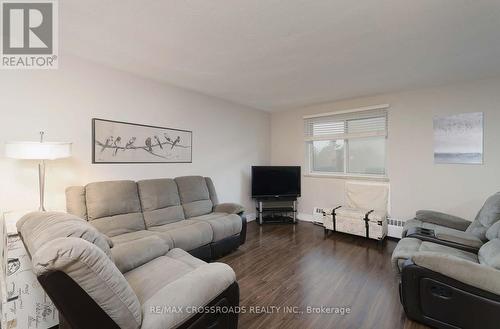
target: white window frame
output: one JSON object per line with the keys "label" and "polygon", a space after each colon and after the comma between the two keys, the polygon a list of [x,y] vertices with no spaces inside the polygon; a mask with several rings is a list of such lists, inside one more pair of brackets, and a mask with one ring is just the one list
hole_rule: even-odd
{"label": "white window frame", "polygon": [[[322,137],[314,137],[307,133],[307,127],[304,132],[305,140],[305,176],[316,177],[336,178],[357,179],[381,181],[388,181],[387,170],[387,149],[388,127],[388,112],[389,104],[382,104],[372,106],[362,107],[354,109],[303,116],[304,124],[305,128],[310,120],[320,119],[329,117],[333,118],[343,116],[352,118],[345,121],[346,126],[348,120],[355,120],[358,114],[361,116],[370,113],[380,113],[375,116],[380,116],[385,115],[385,131],[373,132],[367,133],[366,137],[380,137],[384,136],[386,141],[385,149],[384,174],[364,174],[350,173],[348,168],[349,150],[349,140],[353,138],[348,133]],[[345,145],[344,162],[344,172],[322,172],[313,170],[312,142],[315,140],[344,140]],[[361,133],[357,138],[364,137]]]}

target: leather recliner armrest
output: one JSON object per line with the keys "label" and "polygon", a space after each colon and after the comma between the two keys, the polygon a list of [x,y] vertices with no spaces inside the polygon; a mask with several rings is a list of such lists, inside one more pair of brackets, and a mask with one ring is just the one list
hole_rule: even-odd
{"label": "leather recliner armrest", "polygon": [[213,210],[215,212],[219,212],[231,214],[239,214],[244,213],[245,209],[242,205],[235,203],[222,203],[217,205],[216,205]]}
{"label": "leather recliner armrest", "polygon": [[456,229],[464,232],[471,223],[471,222],[463,218],[444,213],[430,210],[420,210],[416,212],[416,219],[425,222],[447,227],[449,228]]}

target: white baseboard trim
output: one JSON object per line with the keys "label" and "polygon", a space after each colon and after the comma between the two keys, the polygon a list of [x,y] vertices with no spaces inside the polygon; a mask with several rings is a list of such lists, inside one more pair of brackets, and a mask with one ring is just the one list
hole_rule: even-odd
{"label": "white baseboard trim", "polygon": [[247,222],[255,221],[256,219],[256,213],[248,213],[246,214]]}
{"label": "white baseboard trim", "polygon": [[302,213],[297,213],[297,219],[308,222],[313,222],[313,218],[312,214]]}

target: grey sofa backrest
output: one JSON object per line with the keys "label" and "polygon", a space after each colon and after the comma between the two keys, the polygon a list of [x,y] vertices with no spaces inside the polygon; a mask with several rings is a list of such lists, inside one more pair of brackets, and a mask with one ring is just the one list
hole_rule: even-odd
{"label": "grey sofa backrest", "polygon": [[[183,206],[185,217],[188,218],[207,214],[212,212],[214,204],[210,196],[210,190],[208,186],[207,181],[203,176],[184,176],[175,178],[179,193],[182,206]],[[214,190],[212,185],[212,189]]]}
{"label": "grey sofa backrest", "polygon": [[[55,272],[63,272],[85,291],[100,308],[122,329],[139,329],[142,321],[142,312],[140,303],[137,296],[123,275],[115,265],[111,259],[106,256],[104,252],[93,244],[80,238],[70,237],[53,239],[36,251],[32,259],[34,273],[39,277]],[[64,302],[59,300],[60,304]],[[69,300],[65,302],[73,302]]]}
{"label": "grey sofa backrest", "polygon": [[211,178],[209,177],[205,177],[205,181],[208,189],[209,191],[210,199],[212,202],[214,207],[218,205],[219,203],[218,198],[214,184]]}
{"label": "grey sofa backrest", "polygon": [[110,181],[90,183],[84,187],[71,187],[66,190],[67,206],[67,212],[88,220],[94,226],[101,232],[110,237],[135,231],[144,230],[145,226],[137,185],[134,181],[123,180],[121,181]]}
{"label": "grey sofa backrest", "polygon": [[144,180],[137,182],[146,227],[151,227],[163,225],[179,221],[185,218],[178,191],[177,185],[173,179],[153,179],[151,180]]}
{"label": "grey sofa backrest", "polygon": [[85,186],[71,186],[66,189],[65,193],[66,195],[66,211],[71,214],[83,219],[88,220],[87,211],[85,190]]}
{"label": "grey sofa backrest", "polygon": [[31,255],[38,250],[45,244],[57,238],[76,237],[83,239],[93,244],[99,248],[111,259],[111,253],[110,248],[113,244],[106,236],[84,220],[73,215],[62,212],[32,212],[22,217],[16,224],[18,230],[23,238],[26,248]]}
{"label": "grey sofa backrest", "polygon": [[479,212],[475,219],[467,229],[466,232],[471,233],[476,236],[480,239],[484,241],[488,240],[486,236],[487,230],[494,224],[500,220],[500,192],[497,193],[489,197]]}
{"label": "grey sofa backrest", "polygon": [[218,199],[213,182],[209,177],[195,176],[184,176],[173,179],[159,179],[143,180],[136,182],[124,180],[120,181],[108,181],[91,183],[85,186],[74,186],[66,188],[66,200],[67,212],[88,221],[101,232],[111,237],[152,227],[171,223],[185,219],[210,213],[218,203]]}
{"label": "grey sofa backrest", "polygon": [[493,239],[483,245],[480,249],[478,253],[478,259],[481,264],[489,266],[494,268],[500,271],[500,239]]}
{"label": "grey sofa backrest", "polygon": [[[110,249],[106,237],[86,221],[73,215],[61,212],[34,212],[25,216],[16,224],[26,247],[32,259],[34,273],[39,277],[51,274],[55,272],[63,272],[82,288],[120,328],[135,329],[140,327],[142,319],[142,311],[138,298],[122,274],[115,265],[112,260]],[[70,300],[64,302],[75,302]]]}

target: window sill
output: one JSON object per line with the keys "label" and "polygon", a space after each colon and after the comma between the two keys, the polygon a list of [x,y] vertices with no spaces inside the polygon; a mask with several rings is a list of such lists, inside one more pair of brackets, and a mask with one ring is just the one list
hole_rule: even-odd
{"label": "window sill", "polygon": [[319,173],[307,173],[309,174],[304,174],[304,177],[323,178],[343,179],[356,180],[375,181],[384,182],[388,182],[390,179],[386,176],[365,175],[345,174],[337,174],[331,173],[333,174]]}

